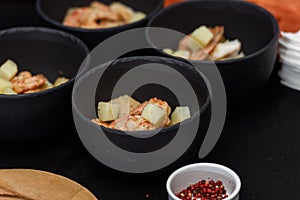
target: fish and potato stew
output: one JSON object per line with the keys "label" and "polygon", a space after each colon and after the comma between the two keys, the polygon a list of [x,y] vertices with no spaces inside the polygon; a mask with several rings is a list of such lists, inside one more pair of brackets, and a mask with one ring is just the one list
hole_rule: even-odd
{"label": "fish and potato stew", "polygon": [[191,117],[189,107],[185,106],[175,108],[172,114],[171,108],[167,102],[162,100],[155,97],[148,100],[142,103],[139,102],[128,95],[124,95],[112,100],[108,102],[98,102],[98,118],[92,120],[92,122],[107,128],[115,129],[125,131],[139,131],[152,130],[170,126],[181,122]]}
{"label": "fish and potato stew", "polygon": [[124,4],[119,2],[114,2],[109,5],[96,1],[93,1],[89,6],[72,8],[69,8],[67,12],[63,21],[63,24],[67,26],[81,28],[92,29],[103,28],[107,28],[119,26],[138,21],[146,17],[145,13],[138,11],[136,11]]}
{"label": "fish and potato stew", "polygon": [[173,51],[172,49],[164,49],[164,52],[173,56],[180,57],[185,59],[198,60],[208,60],[219,61],[239,58],[244,57],[244,53],[241,50],[242,46],[241,42],[237,39],[231,40],[226,39],[224,35],[225,30],[223,26],[207,27],[203,25],[196,29],[190,34],[181,39],[179,42],[177,50]]}
{"label": "fish and potato stew", "polygon": [[1,65],[0,70],[0,94],[4,94],[8,95],[15,94],[21,94],[32,93],[41,91],[55,87],[68,81],[70,79],[63,77],[59,77],[52,83],[42,74],[32,75],[32,73],[28,71],[23,71],[19,72],[17,64],[13,61],[9,59],[6,62]]}

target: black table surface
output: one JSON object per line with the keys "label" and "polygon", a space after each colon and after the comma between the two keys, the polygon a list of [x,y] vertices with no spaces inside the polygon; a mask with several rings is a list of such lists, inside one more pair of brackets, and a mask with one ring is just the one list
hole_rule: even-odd
{"label": "black table surface", "polygon": [[[214,149],[207,157],[197,162],[213,162],[225,165],[233,169],[240,177],[242,182],[241,199],[246,200],[260,199],[267,200],[300,200],[300,194],[300,117],[300,92],[281,86],[275,72],[270,82],[261,94],[249,101],[242,103],[228,114],[225,126],[220,139]],[[85,149],[79,139],[75,130],[70,130],[66,137],[60,136],[36,142],[24,143],[0,142],[0,168],[27,168],[44,170],[62,175],[74,180],[86,187],[96,195],[98,199],[119,200],[156,200],[167,199],[167,193],[165,187],[166,180],[171,173],[148,176],[136,176],[119,173],[107,168],[94,159]],[[23,25],[42,25],[34,9],[34,1],[28,0],[9,0],[0,2],[1,20],[0,18],[0,29]],[[10,9],[14,9],[13,13]]]}

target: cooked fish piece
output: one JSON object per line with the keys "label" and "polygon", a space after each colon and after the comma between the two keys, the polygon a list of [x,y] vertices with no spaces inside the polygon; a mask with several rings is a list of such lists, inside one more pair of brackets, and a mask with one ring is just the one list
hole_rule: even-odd
{"label": "cooked fish piece", "polygon": [[68,9],[68,10],[63,21],[63,24],[68,26],[84,28],[90,29],[105,28],[120,26],[125,24],[139,20],[145,17],[145,14],[141,12],[136,12],[131,8],[124,4],[119,2],[114,2],[109,5],[107,5],[101,2],[96,1],[92,1],[89,6],[80,7],[72,8]]}
{"label": "cooked fish piece", "polygon": [[112,100],[111,101],[112,104],[117,104],[119,107],[119,111],[118,118],[122,117],[130,113],[139,106],[141,105],[140,102],[137,101],[131,97],[127,95],[124,95]]}
{"label": "cooked fish piece", "polygon": [[24,94],[34,93],[37,92],[41,91],[41,89],[37,88],[35,89],[33,89],[25,91]]}
{"label": "cooked fish piece", "polygon": [[28,91],[39,89],[41,87],[45,84],[47,80],[42,74],[37,74],[39,75],[32,76],[30,72],[26,71],[22,72],[17,76],[12,79],[13,90],[19,94],[24,93]]}
{"label": "cooked fish piece", "polygon": [[154,125],[153,125],[141,116],[139,115],[126,115],[122,117],[118,119],[117,119],[111,123],[108,127],[109,128],[116,129],[124,131],[138,131],[149,130],[153,130],[155,129]]}
{"label": "cooked fish piece", "polygon": [[189,46],[188,48],[188,43],[191,38],[190,35],[188,35],[184,37],[179,41],[178,48],[180,50],[185,50],[190,51]]}
{"label": "cooked fish piece", "polygon": [[81,19],[85,16],[89,9],[88,7],[83,7],[81,8],[72,8],[68,9],[67,13],[64,19],[63,24],[67,26],[80,27],[81,25]]}
{"label": "cooked fish piece", "polygon": [[237,52],[227,57],[220,59],[221,60],[235,59],[244,57],[245,55],[243,52],[239,53]]}
{"label": "cooked fish piece", "polygon": [[115,21],[120,20],[120,18],[117,13],[116,13],[108,6],[102,3],[95,1],[91,3],[91,9],[92,9],[97,13],[96,20],[104,20]]}
{"label": "cooked fish piece", "polygon": [[223,38],[224,32],[224,27],[222,26],[217,26],[213,28],[209,28],[210,30],[214,35],[213,39],[212,40],[205,48],[201,48],[197,51],[192,53],[190,57],[190,59],[195,60],[207,60],[209,57],[209,55]]}
{"label": "cooked fish piece", "polygon": [[90,3],[90,7],[93,8],[95,8],[102,11],[106,12],[110,12],[112,10],[107,5],[101,2],[97,1],[94,1]]}
{"label": "cooked fish piece", "polygon": [[217,60],[221,60],[219,59],[225,58],[233,54],[238,53],[241,49],[241,43],[238,39],[234,39],[236,40],[230,41],[228,40],[223,43],[219,43],[214,50],[211,55],[212,59]]}
{"label": "cooked fish piece", "polygon": [[123,25],[126,23],[119,21],[112,21],[104,20],[106,21],[101,21],[99,25],[98,24],[98,28],[109,28]]}
{"label": "cooked fish piece", "polygon": [[119,18],[117,14],[116,14],[108,8],[108,10],[106,11],[100,10],[96,8],[89,8],[84,14],[81,19],[81,26],[89,27],[97,27],[103,21],[112,21],[110,22],[118,21]]}
{"label": "cooked fish piece", "polygon": [[130,22],[134,14],[134,10],[127,6],[119,2],[114,2],[109,6],[111,10],[115,13],[117,13],[122,20],[128,23],[129,22]]}
{"label": "cooked fish piece", "polygon": [[96,119],[95,119],[90,120],[96,124],[101,125],[99,126],[103,126],[107,128],[109,127],[109,123],[105,122],[101,122],[98,118]]}
{"label": "cooked fish piece", "polygon": [[117,21],[120,19],[119,15],[111,10],[108,6],[100,2],[95,1],[90,4],[90,7],[71,8],[68,10],[63,22],[64,25],[71,26],[86,28],[99,28],[99,25],[102,20],[108,20],[112,22]]}
{"label": "cooked fish piece", "polygon": [[19,73],[18,76],[14,77],[14,79],[12,81],[22,80],[27,79],[32,77],[32,74],[28,71],[23,71]]}
{"label": "cooked fish piece", "polygon": [[144,102],[130,112],[130,115],[141,115],[143,111],[147,104],[148,106],[149,102],[147,101],[146,101]]}

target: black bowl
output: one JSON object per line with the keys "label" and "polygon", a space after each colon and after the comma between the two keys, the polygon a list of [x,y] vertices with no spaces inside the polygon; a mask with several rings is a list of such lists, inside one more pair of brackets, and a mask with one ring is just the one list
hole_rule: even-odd
{"label": "black bowl", "polygon": [[[168,58],[141,56],[140,57],[120,58],[110,64],[104,64],[93,69],[77,79],[73,91],[73,112],[74,118],[78,125],[76,127],[85,147],[97,158],[98,151],[106,151],[105,147],[97,149],[103,133],[113,144],[126,151],[137,153],[146,153],[158,150],[170,143],[177,133],[179,124],[162,129],[154,135],[155,131],[150,131],[126,132],[102,127],[91,122],[91,119],[96,118],[96,109],[98,101],[108,101],[112,98],[125,94],[129,95],[141,102],[153,97],[157,97],[168,102],[172,109],[180,105],[179,102],[183,105],[188,105],[191,111],[192,117],[181,124],[182,130],[187,134],[191,134],[189,127],[197,122],[199,126],[192,144],[180,160],[195,156],[201,145],[210,121],[210,98],[207,85],[198,71],[190,65],[181,61]],[[142,73],[146,74],[151,77],[157,76],[158,78],[167,79],[169,83],[173,82],[177,91],[174,91],[165,85],[159,84],[155,82],[142,85],[138,85],[134,91],[132,91],[132,84],[139,84],[141,80],[138,77],[136,81],[130,81],[122,90],[112,93],[116,86],[116,84],[127,72],[132,71],[135,67],[151,63],[166,65],[175,71],[168,71],[154,67],[145,68]],[[192,87],[192,92],[194,92],[196,99],[192,98],[186,88],[180,86],[180,76],[184,77]],[[184,96],[182,101],[177,98],[179,93]],[[151,137],[134,137],[138,135],[141,136],[151,135]],[[93,87],[90,82],[96,83]],[[200,117],[200,121],[196,119]],[[99,77],[100,72],[102,77]]]}
{"label": "black bowl", "polygon": [[70,129],[74,126],[72,118],[71,103],[71,93],[77,71],[88,53],[87,47],[78,39],[70,34],[55,30],[46,28],[30,27],[23,27],[19,28],[13,28],[0,31],[0,47],[2,50],[0,57],[1,64],[8,58],[14,60],[18,65],[19,71],[28,70],[34,74],[43,73],[52,83],[62,72],[65,77],[71,78],[68,82],[59,86],[43,91],[29,94],[7,95],[0,95],[0,125],[1,129],[0,134],[0,140],[25,140],[36,139],[57,134],[63,134],[65,130]]}
{"label": "black bowl", "polygon": [[[242,43],[242,50],[246,56],[242,58],[215,62],[222,76],[229,100],[239,100],[252,96],[262,89],[268,81],[272,73],[276,57],[277,43],[279,32],[278,25],[274,17],[266,10],[254,4],[242,1],[231,1],[211,0],[207,1],[187,1],[173,5],[163,10],[155,16],[149,21],[148,26],[155,27],[161,27],[171,29],[180,32],[184,34],[188,34],[201,25],[213,26],[217,25],[221,25],[225,27],[225,34],[226,38],[233,39],[238,38]],[[162,36],[158,39],[148,34],[149,42],[156,47],[161,48],[171,48],[176,49],[178,44],[178,40],[166,42],[167,39],[173,37],[163,38]],[[192,61],[197,62],[205,63],[205,61]]]}
{"label": "black bowl", "polygon": [[[71,33],[77,36],[85,42],[90,49],[92,49],[101,42],[109,37],[126,30],[145,26],[151,17],[155,14],[162,8],[163,4],[163,0],[146,0],[142,1],[132,0],[121,0],[119,1],[131,7],[136,10],[144,12],[148,16],[143,19],[139,21],[121,26],[111,28],[93,29],[89,29],[70,27],[63,25],[62,22],[66,12],[69,8],[88,5],[93,0],[37,0],[36,5],[37,10],[40,16],[47,22],[51,25],[63,30]],[[101,0],[102,2],[107,3],[114,2],[111,0]]]}

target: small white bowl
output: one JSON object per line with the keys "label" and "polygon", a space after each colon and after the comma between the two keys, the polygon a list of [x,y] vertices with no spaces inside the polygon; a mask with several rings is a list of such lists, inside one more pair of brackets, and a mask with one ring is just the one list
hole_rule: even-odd
{"label": "small white bowl", "polygon": [[168,179],[166,184],[169,200],[181,200],[174,194],[178,193],[192,184],[194,184],[202,180],[208,180],[208,179],[216,181],[221,180],[227,192],[228,196],[225,200],[239,200],[239,194],[241,187],[241,182],[238,176],[235,172],[228,168],[224,166],[218,164],[210,163],[196,163],[198,164],[193,164],[185,166],[179,169],[172,173]]}

